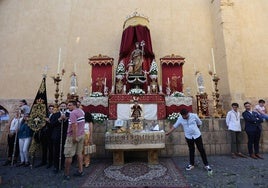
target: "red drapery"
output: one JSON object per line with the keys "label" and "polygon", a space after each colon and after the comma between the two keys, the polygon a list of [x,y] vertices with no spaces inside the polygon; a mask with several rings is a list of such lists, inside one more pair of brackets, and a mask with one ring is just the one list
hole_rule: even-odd
{"label": "red drapery", "polygon": [[152,47],[150,32],[148,28],[144,26],[139,25],[137,26],[130,26],[124,30],[124,31],[122,35],[120,50],[119,59],[119,63],[122,59],[123,60],[126,68],[130,60],[130,56],[132,51],[136,49],[135,44],[137,42],[145,41],[144,51],[144,55],[143,70],[144,70],[148,71],[151,63],[154,58],[154,55]]}

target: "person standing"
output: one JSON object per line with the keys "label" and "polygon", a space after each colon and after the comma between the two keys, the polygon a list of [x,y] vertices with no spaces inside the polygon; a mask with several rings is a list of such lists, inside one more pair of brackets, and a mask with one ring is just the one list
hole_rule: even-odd
{"label": "person standing", "polygon": [[[8,145],[8,158],[6,162],[2,165],[5,166],[10,165],[12,162],[12,156],[13,158],[13,164],[17,162],[17,158],[19,154],[19,142],[17,137],[17,133],[18,131],[19,125],[22,119],[20,116],[20,110],[17,110],[15,116],[12,120],[10,124],[9,131],[7,139]],[[15,152],[14,150],[15,148]]]}
{"label": "person standing", "polygon": [[24,99],[23,99],[19,101],[19,106],[21,109],[23,114],[29,114],[31,109],[29,105],[28,105],[26,100]]}
{"label": "person standing", "polygon": [[84,132],[85,120],[83,111],[77,107],[77,102],[75,101],[69,101],[68,106],[69,110],[71,111],[69,120],[69,124],[67,132],[67,136],[64,148],[65,162],[64,177],[65,181],[70,179],[70,167],[72,162],[72,158],[75,154],[77,155],[78,163],[78,171],[73,175],[80,177],[84,175],[83,168],[83,154],[82,154],[84,143]]}
{"label": "person standing", "polygon": [[49,113],[47,118],[46,119],[46,125],[41,128],[39,136],[39,142],[41,145],[42,152],[42,156],[41,163],[36,166],[37,168],[42,166],[47,165],[46,168],[50,168],[52,166],[53,162],[53,147],[51,137],[52,131],[52,127],[50,122],[50,118],[54,112],[54,107],[53,105],[49,105],[48,109]]}
{"label": "person standing", "polygon": [[89,168],[90,160],[90,155],[86,149],[84,148],[88,147],[93,144],[92,133],[93,135],[93,118],[91,114],[92,113],[86,112],[85,115],[85,129],[84,127],[85,135],[84,145],[83,156],[83,163],[87,169],[88,166]]}
{"label": "person standing", "polygon": [[24,114],[23,119],[19,127],[18,135],[19,141],[19,147],[20,153],[21,163],[16,166],[24,166],[26,167],[30,165],[29,158],[29,148],[33,134],[33,132],[28,125],[28,122],[29,114],[25,113],[27,114]]}
{"label": "person standing", "polygon": [[[54,167],[53,171],[54,173],[58,173],[60,169],[63,169],[64,165],[65,158],[64,155],[64,145],[66,138],[67,131],[68,125],[69,112],[67,110],[67,105],[65,102],[61,102],[59,108],[60,111],[55,113],[51,116],[50,122],[53,130],[52,131],[52,135],[51,137],[53,145],[53,163]],[[61,163],[61,167],[60,165]]]}
{"label": "person standing", "polygon": [[247,157],[241,153],[240,150],[242,137],[241,130],[240,116],[240,112],[238,111],[239,105],[238,103],[232,103],[231,106],[232,106],[232,110],[228,111],[226,118],[226,124],[230,133],[231,137],[231,150],[232,158],[236,158],[236,156],[237,156],[245,158]]}
{"label": "person standing", "polygon": [[188,145],[189,151],[189,157],[190,163],[191,164],[187,165],[186,170],[191,170],[194,168],[195,162],[195,145],[197,146],[198,152],[199,150],[204,166],[205,164],[205,169],[208,171],[212,171],[211,167],[209,166],[205,150],[203,146],[202,138],[201,133],[198,126],[202,125],[202,121],[200,119],[197,115],[198,114],[191,113],[186,109],[182,109],[180,112],[181,116],[179,116],[177,120],[173,126],[166,134],[167,136],[180,126],[183,126],[186,141]]}
{"label": "person standing", "polygon": [[[262,116],[256,112],[254,111],[252,111],[251,104],[250,102],[245,102],[244,104],[245,110],[242,114],[243,117],[245,121],[245,130],[247,134],[248,138],[248,148],[249,156],[254,159],[259,159],[257,158],[263,159],[263,158],[259,153],[259,143],[262,129],[262,125],[261,124],[263,121]],[[253,146],[254,148],[254,153],[253,150]]]}
{"label": "person standing", "polygon": [[261,98],[258,102],[258,105],[255,106],[254,111],[255,111],[261,115],[261,117],[267,121],[268,121],[268,116],[267,111],[265,107],[265,101],[262,99]]}

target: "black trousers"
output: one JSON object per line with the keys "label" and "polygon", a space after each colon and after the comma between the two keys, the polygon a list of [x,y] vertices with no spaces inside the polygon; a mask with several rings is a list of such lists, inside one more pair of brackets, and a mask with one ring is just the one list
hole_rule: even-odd
{"label": "black trousers", "polygon": [[202,138],[201,136],[195,139],[190,139],[186,138],[186,139],[188,146],[189,150],[189,154],[190,164],[193,165],[195,164],[195,145],[193,144],[196,144],[197,148],[200,153],[202,160],[205,166],[209,165],[208,164],[207,158],[205,150],[203,146]]}
{"label": "black trousers", "polygon": [[[256,131],[248,131],[246,132],[248,137],[248,149],[249,155],[254,154],[252,153],[259,154],[259,143],[261,135],[261,130],[259,129],[254,130]],[[253,150],[253,145],[254,147],[254,153]]]}
{"label": "black trousers", "polygon": [[[66,138],[67,137],[63,137],[62,144],[60,143],[60,139],[58,140],[54,140],[53,143],[53,164],[55,169],[59,169],[60,155],[61,157],[61,169],[65,168],[64,167],[65,161],[64,150],[64,146]],[[61,147],[61,151],[60,150]],[[61,154],[59,153],[61,152]]]}
{"label": "black trousers", "polygon": [[41,140],[42,156],[42,163],[48,163],[50,165],[54,164],[53,163],[53,146],[51,138],[51,134],[49,130],[45,130],[47,131],[43,131],[41,136]]}
{"label": "black trousers", "polygon": [[[14,149],[15,140],[16,136],[16,134],[11,135],[9,134],[7,138],[8,144],[8,159],[11,160],[12,158],[13,153]],[[17,137],[16,142],[15,153],[14,157],[16,160],[19,154],[19,141],[17,140],[19,140]]]}

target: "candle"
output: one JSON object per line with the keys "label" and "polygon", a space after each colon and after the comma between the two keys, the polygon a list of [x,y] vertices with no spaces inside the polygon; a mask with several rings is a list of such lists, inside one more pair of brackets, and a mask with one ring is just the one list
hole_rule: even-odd
{"label": "candle", "polygon": [[106,86],[106,78],[105,76],[104,82],[105,88]]}
{"label": "candle", "polygon": [[59,74],[60,73],[60,69],[61,55],[61,48],[59,48],[59,53],[58,60],[58,64],[57,73]]}
{"label": "candle", "polygon": [[168,76],[168,86],[170,82],[169,77]]}
{"label": "candle", "polygon": [[162,93],[162,85],[159,85],[159,92]]}
{"label": "candle", "polygon": [[216,69],[215,64],[214,53],[213,48],[211,48],[212,58],[213,66],[214,74],[216,74]]}
{"label": "candle", "polygon": [[74,73],[76,73],[76,63],[74,63]]}

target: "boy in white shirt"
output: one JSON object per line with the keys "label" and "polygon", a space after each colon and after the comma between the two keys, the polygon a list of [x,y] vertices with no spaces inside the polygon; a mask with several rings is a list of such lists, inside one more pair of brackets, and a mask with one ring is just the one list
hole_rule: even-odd
{"label": "boy in white shirt", "polygon": [[239,105],[237,104],[239,103],[232,103],[232,110],[231,110],[227,113],[226,120],[226,124],[231,135],[231,148],[232,158],[236,158],[236,156],[237,156],[245,158],[247,157],[240,152],[240,147],[242,136],[241,132],[240,113],[238,110]]}

